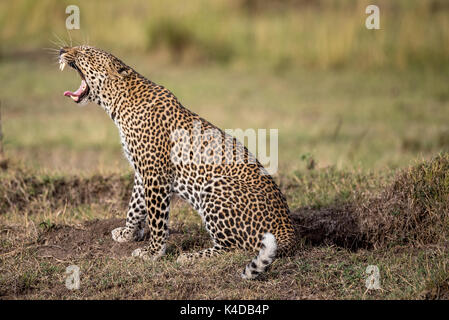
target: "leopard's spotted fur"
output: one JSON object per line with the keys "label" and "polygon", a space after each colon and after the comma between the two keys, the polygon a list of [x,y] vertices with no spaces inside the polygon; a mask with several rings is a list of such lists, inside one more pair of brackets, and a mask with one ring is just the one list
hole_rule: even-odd
{"label": "leopard's spotted fur", "polygon": [[[156,259],[164,254],[168,235],[168,221],[171,195],[176,194],[189,203],[200,215],[214,243],[213,247],[194,253],[183,253],[177,260],[181,262],[204,256],[213,256],[233,248],[259,250],[259,254],[246,268],[242,276],[249,279],[254,278],[272,262],[276,254],[291,253],[295,240],[294,231],[289,215],[289,209],[285,198],[272,178],[242,144],[197,115],[185,108],[171,92],[147,79],[109,53],[89,46],[65,47],[60,50],[60,63],[68,65],[77,70],[88,87],[75,101],[79,103],[94,102],[102,106],[118,127],[124,152],[135,172],[134,186],[125,226],[112,231],[113,240],[121,242],[142,239],[145,219],[148,218],[150,238],[146,246],[133,252],[133,256]],[[195,138],[206,134],[211,128],[216,133],[200,140],[199,144],[192,143]],[[232,150],[231,158],[221,159],[224,150]],[[192,138],[184,141],[181,132]],[[184,161],[190,156],[190,161]]]}

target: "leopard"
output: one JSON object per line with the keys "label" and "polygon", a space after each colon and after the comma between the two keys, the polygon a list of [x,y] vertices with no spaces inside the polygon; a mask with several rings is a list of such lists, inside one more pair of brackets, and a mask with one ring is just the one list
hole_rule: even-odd
{"label": "leopard", "polygon": [[65,91],[63,96],[70,97],[76,104],[84,105],[90,102],[99,105],[117,126],[124,154],[134,172],[134,183],[124,226],[110,231],[115,242],[143,241],[146,227],[148,231],[144,246],[133,251],[131,256],[149,260],[157,260],[165,254],[169,235],[169,216],[172,199],[176,196],[184,200],[200,215],[202,223],[212,241],[211,247],[195,252],[185,252],[178,255],[176,262],[183,264],[202,258],[218,256],[231,250],[241,250],[255,252],[256,256],[246,265],[241,273],[243,279],[255,279],[269,268],[277,257],[290,255],[295,247],[296,237],[287,201],[274,179],[247,148],[236,138],[183,106],[176,96],[163,86],[148,79],[107,51],[88,45],[60,46],[58,56],[59,66],[62,72],[67,65],[81,77],[81,86],[75,91]]}

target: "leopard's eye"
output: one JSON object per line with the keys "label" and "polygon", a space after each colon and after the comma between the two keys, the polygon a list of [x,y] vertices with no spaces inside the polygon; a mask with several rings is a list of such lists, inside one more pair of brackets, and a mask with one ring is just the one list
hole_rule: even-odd
{"label": "leopard's eye", "polygon": [[120,69],[119,67],[118,73],[122,73],[126,71],[128,69],[125,67],[121,67]]}

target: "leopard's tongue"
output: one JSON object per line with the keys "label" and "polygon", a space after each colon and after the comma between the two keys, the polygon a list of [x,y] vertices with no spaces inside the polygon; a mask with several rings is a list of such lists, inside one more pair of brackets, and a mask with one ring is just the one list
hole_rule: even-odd
{"label": "leopard's tongue", "polygon": [[84,79],[83,79],[80,86],[75,92],[67,91],[64,92],[64,96],[73,97],[78,98],[85,90],[87,86],[87,85]]}

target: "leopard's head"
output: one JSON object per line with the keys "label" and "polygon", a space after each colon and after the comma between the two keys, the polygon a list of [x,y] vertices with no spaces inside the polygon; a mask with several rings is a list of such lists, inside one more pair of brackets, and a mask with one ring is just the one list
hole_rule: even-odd
{"label": "leopard's head", "polygon": [[104,51],[90,46],[83,45],[75,47],[62,47],[59,52],[59,64],[61,71],[67,65],[77,71],[81,78],[81,85],[75,92],[65,91],[63,96],[71,97],[77,104],[84,104],[90,101],[106,106],[126,88],[127,80],[138,75],[134,70],[112,55]]}

